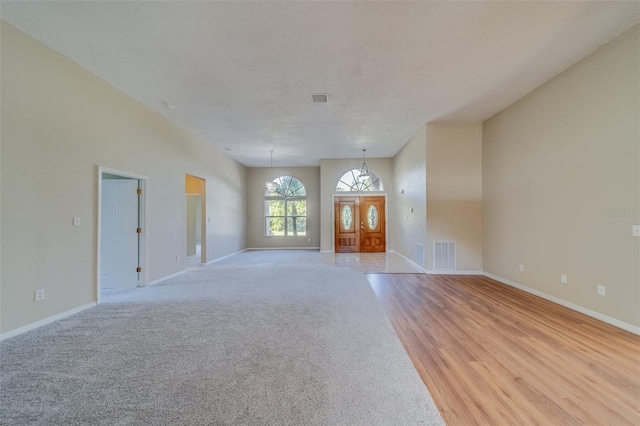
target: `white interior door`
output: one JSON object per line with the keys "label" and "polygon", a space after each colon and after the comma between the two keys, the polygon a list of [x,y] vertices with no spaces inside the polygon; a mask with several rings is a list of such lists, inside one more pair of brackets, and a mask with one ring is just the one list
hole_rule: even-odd
{"label": "white interior door", "polygon": [[137,231],[139,214],[138,205],[138,181],[134,179],[102,179],[101,236],[101,253],[100,262],[101,288],[107,288],[130,289],[138,286],[138,235]]}

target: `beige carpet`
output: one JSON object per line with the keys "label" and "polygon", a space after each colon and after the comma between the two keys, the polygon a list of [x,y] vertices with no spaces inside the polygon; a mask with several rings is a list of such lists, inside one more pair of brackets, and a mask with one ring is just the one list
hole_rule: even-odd
{"label": "beige carpet", "polygon": [[162,284],[113,295],[98,307],[0,343],[0,425],[442,425],[442,419],[363,275],[350,269],[308,264],[290,265],[277,263],[211,266],[190,272]]}

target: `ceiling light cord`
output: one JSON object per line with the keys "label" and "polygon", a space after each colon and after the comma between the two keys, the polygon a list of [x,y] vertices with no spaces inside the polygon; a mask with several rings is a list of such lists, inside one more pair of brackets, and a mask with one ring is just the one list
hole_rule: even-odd
{"label": "ceiling light cord", "polygon": [[273,175],[272,171],[273,167],[273,150],[271,150],[270,153],[271,160],[270,161],[270,168],[268,180],[265,184],[265,189],[266,187],[267,192],[275,192],[277,185],[273,180]]}

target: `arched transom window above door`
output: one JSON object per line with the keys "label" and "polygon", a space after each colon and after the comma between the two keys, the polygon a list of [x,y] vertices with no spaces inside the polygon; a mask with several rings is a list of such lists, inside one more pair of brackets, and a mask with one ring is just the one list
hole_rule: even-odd
{"label": "arched transom window above door", "polygon": [[337,192],[356,192],[379,191],[383,191],[383,185],[378,175],[369,169],[369,175],[364,177],[360,175],[360,169],[351,169],[342,176],[337,184],[336,189]]}

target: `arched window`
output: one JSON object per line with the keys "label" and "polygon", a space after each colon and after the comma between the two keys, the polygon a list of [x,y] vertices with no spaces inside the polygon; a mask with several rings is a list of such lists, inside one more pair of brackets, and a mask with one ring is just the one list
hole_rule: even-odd
{"label": "arched window", "polygon": [[362,192],[371,191],[382,191],[383,189],[382,182],[376,173],[370,170],[369,171],[369,176],[364,177],[360,176],[360,169],[352,169],[344,174],[340,179],[336,187],[336,192],[353,191],[358,191]]}
{"label": "arched window", "polygon": [[306,228],[307,227],[306,218],[307,209],[306,202],[306,190],[304,186],[297,178],[289,176],[281,176],[271,181],[276,184],[274,190],[265,189],[264,206],[265,204],[265,236],[307,236]]}

